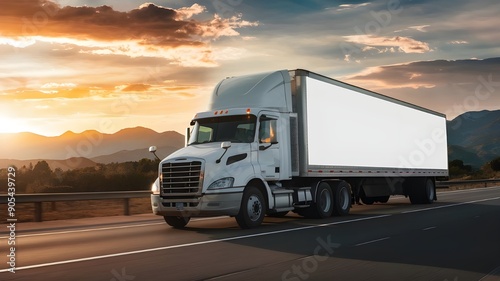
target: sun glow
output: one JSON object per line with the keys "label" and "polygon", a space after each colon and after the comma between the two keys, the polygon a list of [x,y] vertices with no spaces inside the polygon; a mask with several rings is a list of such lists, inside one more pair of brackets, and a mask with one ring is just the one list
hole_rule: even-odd
{"label": "sun glow", "polygon": [[11,133],[28,132],[33,131],[34,128],[30,127],[27,123],[26,121],[13,118],[1,115],[0,116],[0,133]]}

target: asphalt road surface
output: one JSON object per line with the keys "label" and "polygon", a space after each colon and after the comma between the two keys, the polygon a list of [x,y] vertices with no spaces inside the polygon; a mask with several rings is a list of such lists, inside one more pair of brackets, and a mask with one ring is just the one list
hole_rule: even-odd
{"label": "asphalt road surface", "polygon": [[16,225],[15,273],[9,272],[9,229],[5,226],[0,232],[0,280],[108,280],[112,281],[189,280],[432,280],[452,281],[479,280],[485,281],[500,280],[500,187],[438,193],[438,201],[429,205],[411,205],[405,197],[392,197],[388,203],[352,207],[350,215],[320,220],[304,219],[292,213],[283,218],[266,218],[262,227],[249,230],[240,230],[234,219],[227,217],[193,219],[184,230],[174,229],[165,224],[162,218],[151,215],[113,217],[33,223],[20,223]]}

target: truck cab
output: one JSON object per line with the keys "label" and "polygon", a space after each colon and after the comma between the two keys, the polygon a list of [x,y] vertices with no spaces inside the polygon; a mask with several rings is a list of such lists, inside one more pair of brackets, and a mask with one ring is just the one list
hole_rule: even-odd
{"label": "truck cab", "polygon": [[[286,197],[286,204],[276,204],[276,195],[272,192],[281,188],[280,181],[292,179],[290,137],[290,116],[294,116],[291,109],[290,75],[287,70],[275,72],[225,79],[216,86],[213,93],[209,111],[197,113],[191,122],[191,126],[186,147],[175,152],[161,161],[160,165],[159,178],[155,183],[152,205],[155,214],[164,216],[168,223],[174,226],[182,226],[193,216],[208,216],[227,215],[237,217],[241,210],[245,190],[249,187],[256,194],[248,195],[252,201],[244,206],[252,216],[245,215],[237,222],[244,228],[259,224],[266,213],[286,212],[293,209],[292,202],[292,192],[284,190],[282,197]],[[263,202],[252,203],[259,200]]]}

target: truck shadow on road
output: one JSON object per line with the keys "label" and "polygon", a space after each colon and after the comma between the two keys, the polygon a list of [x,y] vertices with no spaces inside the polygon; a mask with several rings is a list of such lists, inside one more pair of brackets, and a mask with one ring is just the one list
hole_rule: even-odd
{"label": "truck shadow on road", "polygon": [[[292,213],[283,218],[266,217],[262,226],[255,229],[241,230],[231,218],[220,221],[205,220],[191,223],[184,231],[192,231],[234,246],[234,251],[229,258],[245,261],[264,249],[268,255],[280,257],[285,267],[302,264],[304,260],[311,259],[309,266],[317,269],[319,277],[323,272],[338,273],[340,277],[366,276],[384,276],[391,272],[403,278],[432,276],[441,280],[449,279],[453,281],[454,276],[461,276],[460,280],[475,278],[486,275],[500,265],[499,255],[500,251],[500,207],[488,202],[476,204],[466,204],[450,202],[444,202],[418,207],[401,201],[377,206],[355,206],[351,215],[320,220],[306,219]],[[272,267],[282,268],[279,261]]]}

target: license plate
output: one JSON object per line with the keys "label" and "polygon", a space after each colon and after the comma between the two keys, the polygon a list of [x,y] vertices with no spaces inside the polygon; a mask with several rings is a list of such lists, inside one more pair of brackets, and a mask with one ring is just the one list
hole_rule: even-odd
{"label": "license plate", "polygon": [[184,206],[184,203],[180,202],[176,202],[176,209],[179,210],[183,210]]}

